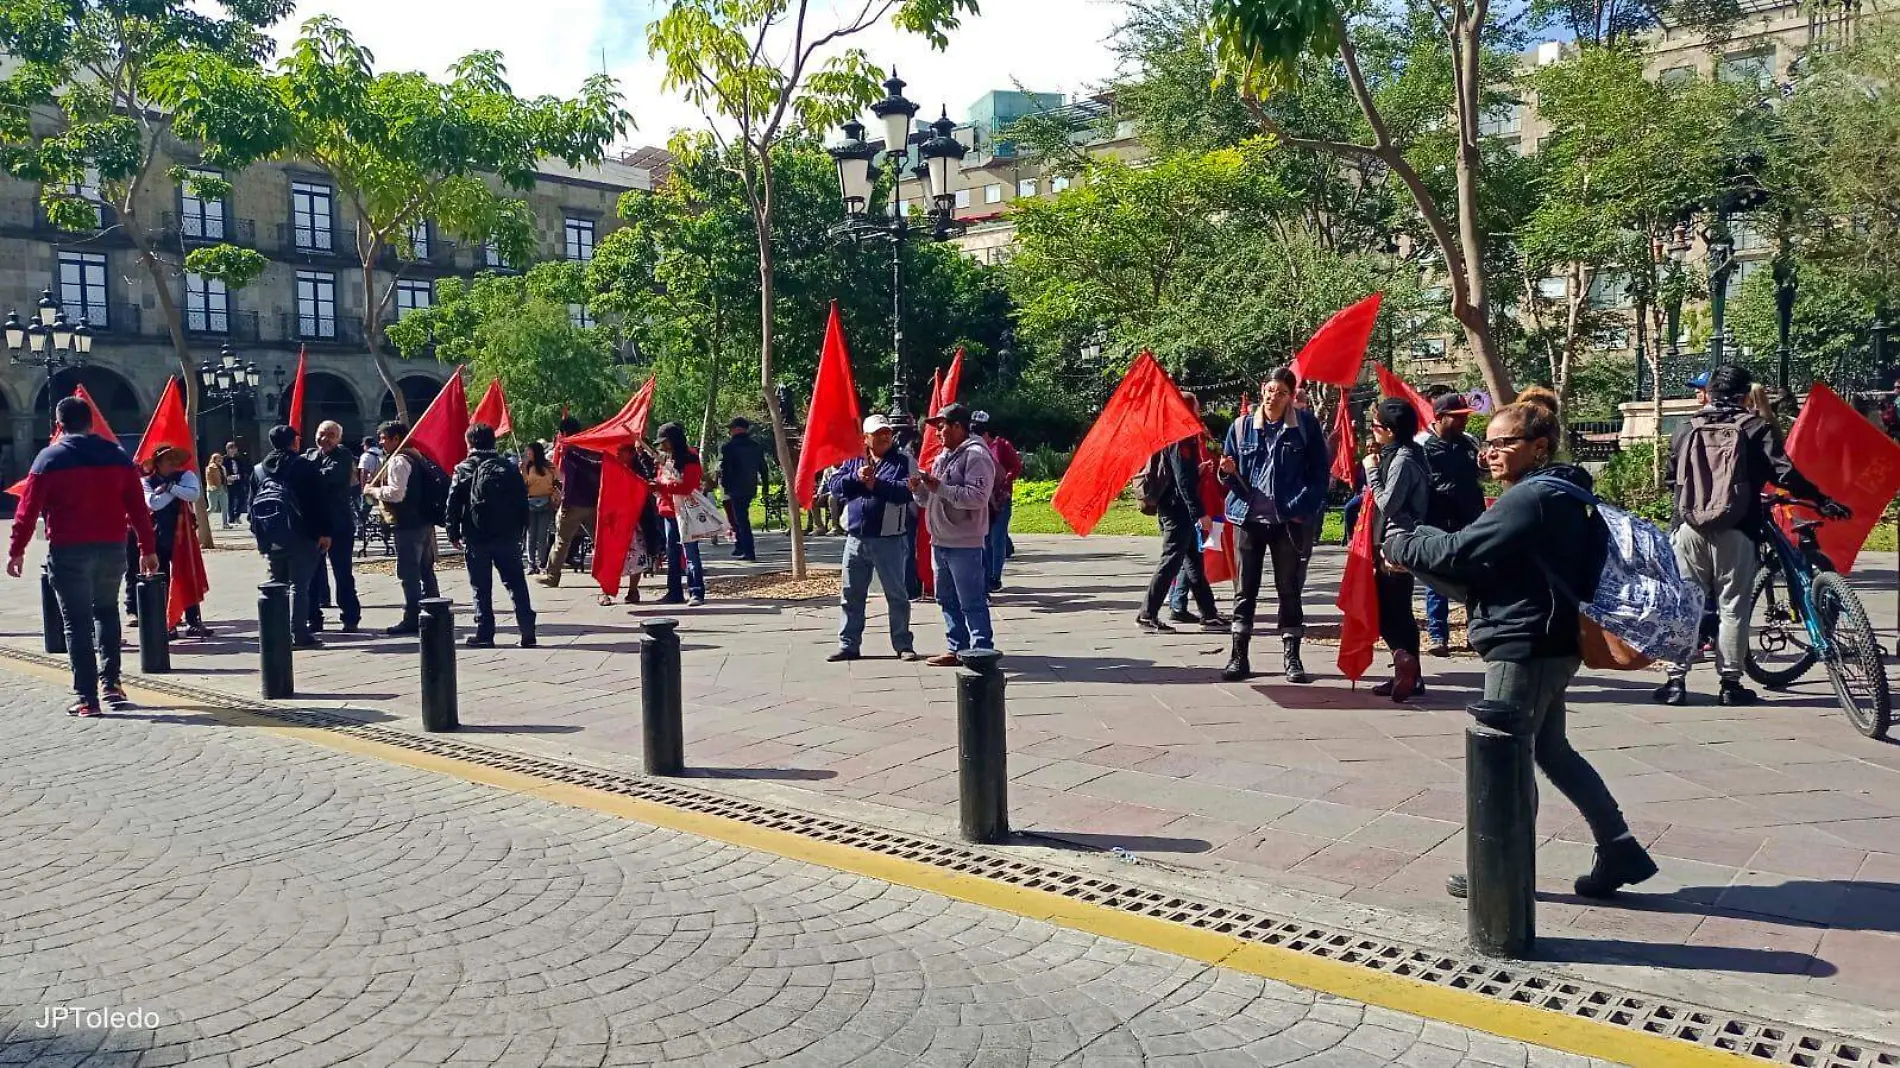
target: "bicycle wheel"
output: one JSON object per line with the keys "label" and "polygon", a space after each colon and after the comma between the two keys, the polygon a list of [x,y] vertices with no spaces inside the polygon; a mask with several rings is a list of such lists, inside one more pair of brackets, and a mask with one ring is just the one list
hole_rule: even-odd
{"label": "bicycle wheel", "polygon": [[1744,669],[1750,678],[1772,690],[1783,690],[1807,673],[1817,659],[1796,602],[1791,595],[1786,576],[1780,565],[1764,565],[1756,573],[1749,604],[1749,642],[1744,659]]}
{"label": "bicycle wheel", "polygon": [[1813,591],[1814,610],[1828,640],[1827,668],[1838,699],[1856,729],[1870,738],[1885,738],[1893,720],[1884,662],[1873,631],[1860,600],[1844,578],[1836,573],[1818,574]]}

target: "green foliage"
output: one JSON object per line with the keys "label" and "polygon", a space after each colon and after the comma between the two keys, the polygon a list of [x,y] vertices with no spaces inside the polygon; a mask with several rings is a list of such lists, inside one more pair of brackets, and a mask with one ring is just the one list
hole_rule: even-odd
{"label": "green foliage", "polygon": [[1673,503],[1666,489],[1658,485],[1653,476],[1656,446],[1655,442],[1640,442],[1624,448],[1615,454],[1595,479],[1595,491],[1603,499],[1654,522],[1665,524],[1670,521]]}
{"label": "green foliage", "polygon": [[231,290],[242,289],[254,281],[268,267],[268,260],[258,251],[227,244],[192,249],[186,255],[184,261],[185,270],[206,278],[220,280]]}
{"label": "green foliage", "polygon": [[1331,0],[1214,0],[1211,7],[1210,33],[1226,74],[1264,95],[1290,88],[1296,83],[1303,58],[1309,54],[1328,55],[1338,48],[1344,33],[1343,19]]}

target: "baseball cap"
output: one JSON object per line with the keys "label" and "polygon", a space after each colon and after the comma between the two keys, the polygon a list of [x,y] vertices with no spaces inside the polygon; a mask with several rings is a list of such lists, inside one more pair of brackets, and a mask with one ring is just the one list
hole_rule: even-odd
{"label": "baseball cap", "polygon": [[864,434],[871,434],[881,431],[893,429],[893,425],[887,416],[879,414],[875,414],[865,418],[862,425]]}
{"label": "baseball cap", "polygon": [[1687,385],[1695,389],[1706,389],[1710,379],[1710,371],[1704,370],[1687,380]]}
{"label": "baseball cap", "polygon": [[936,414],[925,421],[932,425],[940,425],[952,423],[968,427],[972,419],[971,410],[965,405],[959,402],[953,402],[942,407]]}
{"label": "baseball cap", "polygon": [[1474,414],[1466,399],[1462,394],[1454,392],[1441,395],[1433,403],[1433,410],[1435,415],[1441,417]]}
{"label": "baseball cap", "polygon": [[983,410],[978,410],[973,412],[970,418],[970,424],[973,426],[989,423],[991,417],[987,411]]}

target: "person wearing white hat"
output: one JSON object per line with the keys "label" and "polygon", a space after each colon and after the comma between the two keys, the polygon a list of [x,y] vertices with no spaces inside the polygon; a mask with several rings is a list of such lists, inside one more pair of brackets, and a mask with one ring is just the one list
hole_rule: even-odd
{"label": "person wearing white hat", "polygon": [[908,483],[912,472],[910,458],[894,444],[894,429],[887,416],[873,415],[863,420],[865,455],[843,463],[824,487],[841,504],[846,538],[842,559],[843,581],[838,649],[827,658],[832,663],[859,659],[870,583],[874,572],[885,596],[893,651],[901,661],[917,660],[910,624],[910,603],[906,588],[907,533],[910,529],[912,494]]}

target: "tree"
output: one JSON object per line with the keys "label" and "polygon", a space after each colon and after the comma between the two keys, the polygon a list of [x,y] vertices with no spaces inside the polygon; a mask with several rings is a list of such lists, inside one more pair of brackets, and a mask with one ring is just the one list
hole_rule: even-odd
{"label": "tree", "polygon": [[[861,50],[851,48],[825,57],[826,50],[888,19],[899,29],[923,36],[940,49],[964,12],[977,12],[976,0],[869,0],[822,31],[813,17],[812,0],[671,0],[666,12],[649,30],[652,54],[663,61],[663,89],[681,93],[706,115],[723,147],[728,145],[752,219],[757,248],[761,400],[771,417],[781,469],[796,471],[777,406],[771,398],[774,389],[775,303],[773,224],[776,189],[773,149],[784,137],[799,130],[817,135],[852,116],[875,99],[880,73]],[[805,576],[806,563],[795,495],[791,495],[792,564],[796,576]]]}
{"label": "tree", "polygon": [[[175,287],[184,270],[240,288],[261,273],[266,261],[255,251],[221,243],[180,255],[166,248],[161,227],[144,214],[161,179],[187,185],[195,195],[213,199],[229,195],[229,184],[221,178],[168,164],[165,154],[172,125],[165,111],[171,86],[212,66],[252,71],[271,48],[262,31],[289,12],[291,0],[223,0],[217,14],[207,14],[203,6],[165,0],[76,0],[12,6],[0,21],[0,52],[18,63],[0,83],[0,168],[17,178],[41,184],[41,205],[49,221],[67,230],[116,230],[130,240],[165,321],[185,390],[188,421],[195,427],[200,403],[199,382]],[[213,536],[203,504],[197,508],[200,536],[209,544]],[[220,85],[206,86],[207,98],[221,104],[229,102]],[[36,128],[35,111],[51,120]]]}
{"label": "tree", "polygon": [[439,281],[434,305],[411,312],[388,327],[388,337],[406,359],[432,355],[444,363],[467,365],[473,373],[472,396],[492,380],[501,379],[508,398],[512,422],[521,440],[552,433],[563,410],[585,421],[606,417],[625,401],[629,381],[616,367],[613,346],[605,328],[576,327],[570,315],[571,304],[585,303],[589,295],[581,267],[571,262],[538,264],[524,275],[483,273],[472,282],[453,277]]}
{"label": "tree", "polygon": [[[372,55],[333,17],[311,18],[273,76],[257,78],[238,71],[219,72],[244,91],[236,102],[207,91],[207,82],[185,81],[175,92],[179,128],[211,145],[206,157],[237,165],[272,156],[315,162],[330,174],[357,217],[354,244],[361,265],[364,340],[379,376],[394,398],[400,418],[409,414],[381,344],[397,278],[378,289],[375,276],[388,251],[413,258],[412,231],[429,220],[458,239],[492,244],[507,263],[528,264],[536,252],[533,219],[525,201],[506,193],[532,189],[539,160],[553,157],[574,166],[596,162],[630,123],[612,79],[602,74],[587,78],[577,98],[521,100],[509,87],[499,52],[477,51],[453,63],[446,83],[416,72],[374,72]],[[232,132],[262,127],[276,135],[235,141]]]}

